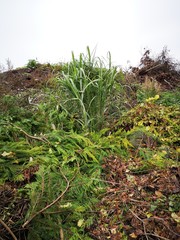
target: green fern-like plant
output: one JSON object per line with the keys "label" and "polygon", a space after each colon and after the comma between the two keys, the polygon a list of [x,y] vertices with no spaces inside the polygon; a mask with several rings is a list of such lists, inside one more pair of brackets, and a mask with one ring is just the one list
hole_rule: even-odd
{"label": "green fern-like plant", "polygon": [[[98,196],[103,192],[104,184],[99,180],[100,176],[100,171],[96,171],[96,175],[90,168],[86,168],[86,171],[81,171],[81,167],[77,166],[71,167],[66,166],[62,167],[60,163],[52,161],[47,161],[39,170],[36,174],[37,181],[26,186],[31,202],[31,206],[26,217],[26,220],[32,219],[30,231],[28,237],[30,239],[35,236],[39,239],[55,239],[59,238],[60,229],[66,239],[72,239],[78,236],[84,239],[88,237],[84,230],[90,220],[93,216],[93,212],[92,210],[94,205],[98,200]],[[58,201],[41,214],[36,213],[50,204],[61,195],[63,196]],[[93,179],[95,175],[97,179]],[[70,185],[67,187],[68,181]]]}

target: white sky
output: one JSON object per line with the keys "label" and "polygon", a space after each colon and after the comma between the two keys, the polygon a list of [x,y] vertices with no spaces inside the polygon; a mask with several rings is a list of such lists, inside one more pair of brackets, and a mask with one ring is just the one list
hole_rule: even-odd
{"label": "white sky", "polygon": [[156,54],[161,52],[165,45],[170,51],[170,55],[174,58],[180,60],[180,0],[0,0],[0,64],[6,64],[6,59],[10,59],[14,67],[22,67],[27,63],[29,59],[36,59],[40,62],[50,62],[52,63],[65,62],[71,59],[71,50],[78,56],[80,52],[86,53],[86,46],[90,46],[91,51],[96,47],[96,55],[100,57],[102,56],[106,57],[109,50],[115,65],[127,66],[127,60],[133,65],[138,64],[144,48],[149,48]]}

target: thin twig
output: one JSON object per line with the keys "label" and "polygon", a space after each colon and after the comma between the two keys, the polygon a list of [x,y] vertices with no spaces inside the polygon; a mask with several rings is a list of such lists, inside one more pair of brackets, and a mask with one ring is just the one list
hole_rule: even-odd
{"label": "thin twig", "polygon": [[138,200],[130,198],[128,199],[133,202],[142,203],[144,205],[149,205],[151,204],[145,201]]}
{"label": "thin twig", "polygon": [[144,231],[144,234],[147,240],[149,239],[147,235],[146,228],[143,220],[130,209],[129,210],[138,220],[142,222]]}
{"label": "thin twig", "polygon": [[156,221],[160,221],[168,230],[177,236],[180,237],[180,234],[179,234],[175,232],[167,226],[164,222],[163,218],[155,217],[156,216],[149,218],[151,219],[155,219]]}
{"label": "thin twig", "polygon": [[140,69],[138,73],[140,75],[142,75],[148,73],[148,72],[153,70],[156,69],[163,67],[163,64],[159,64],[154,66],[153,66],[149,68],[148,67],[150,66]]}
{"label": "thin twig", "polygon": [[64,195],[66,193],[70,186],[70,182],[72,182],[74,180],[75,176],[69,181],[68,180],[62,171],[61,170],[62,175],[65,180],[67,184],[65,189],[55,200],[39,211],[37,212],[22,225],[23,228],[31,222],[35,217],[49,208],[59,201]]}
{"label": "thin twig", "polygon": [[[164,237],[157,235],[158,234],[147,233],[145,227],[144,221],[139,217],[130,209],[129,210],[137,219],[143,223],[144,233],[146,237],[147,240],[149,238],[146,236],[154,236],[164,240],[171,240]],[[164,224],[164,226],[168,228],[168,230],[172,232],[174,234],[178,236],[180,236],[180,235],[171,230],[171,229]],[[149,218],[152,219],[154,219],[163,221],[164,220],[159,218],[153,217]]]}
{"label": "thin twig", "polygon": [[146,70],[145,69],[145,73],[146,73],[155,69],[156,69],[160,68],[164,66],[164,64],[159,64],[157,65],[156,65]]}
{"label": "thin twig", "polygon": [[162,237],[156,234],[147,233],[147,235],[152,236],[165,240],[170,240],[168,237],[168,239],[164,237]]}
{"label": "thin twig", "polygon": [[60,228],[60,240],[64,240],[64,233],[62,228]]}
{"label": "thin twig", "polygon": [[15,236],[11,230],[1,218],[0,221],[0,222],[10,234],[13,238],[15,240],[17,240],[16,236]]}
{"label": "thin twig", "polygon": [[12,124],[12,126],[20,130],[20,132],[21,132],[26,136],[29,138],[44,142],[50,144],[50,142],[44,137],[46,136],[40,137],[33,136],[24,131],[23,129],[17,126]]}
{"label": "thin twig", "polygon": [[164,78],[164,82],[165,82],[172,88],[174,87],[165,79]]}

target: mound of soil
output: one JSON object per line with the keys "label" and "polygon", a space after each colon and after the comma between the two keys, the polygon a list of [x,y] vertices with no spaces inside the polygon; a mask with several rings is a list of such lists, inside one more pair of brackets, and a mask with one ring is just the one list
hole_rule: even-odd
{"label": "mound of soil", "polygon": [[47,83],[49,79],[50,79],[57,74],[58,70],[56,70],[49,64],[38,64],[37,67],[33,68],[24,68],[12,70],[6,72],[0,73],[0,96],[7,95],[14,95],[24,91],[31,88],[32,89],[42,87],[42,85],[48,84]]}

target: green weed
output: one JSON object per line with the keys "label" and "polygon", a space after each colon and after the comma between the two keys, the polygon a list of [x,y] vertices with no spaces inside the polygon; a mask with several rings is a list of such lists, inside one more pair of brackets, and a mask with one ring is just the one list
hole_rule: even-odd
{"label": "green weed", "polygon": [[27,64],[26,67],[32,69],[34,69],[38,67],[39,63],[36,59],[30,59]]}
{"label": "green weed", "polygon": [[59,80],[62,90],[63,101],[61,104],[65,110],[69,113],[73,113],[76,117],[76,119],[82,128],[92,130],[97,130],[102,128],[104,121],[104,116],[106,108],[107,100],[111,93],[112,89],[114,85],[116,73],[116,69],[111,66],[111,57],[109,53],[109,57],[108,68],[101,58],[96,58],[91,54],[89,48],[87,48],[87,56],[80,54],[79,60],[76,60],[72,52],[72,61],[64,66],[64,72],[63,77],[60,77]]}

